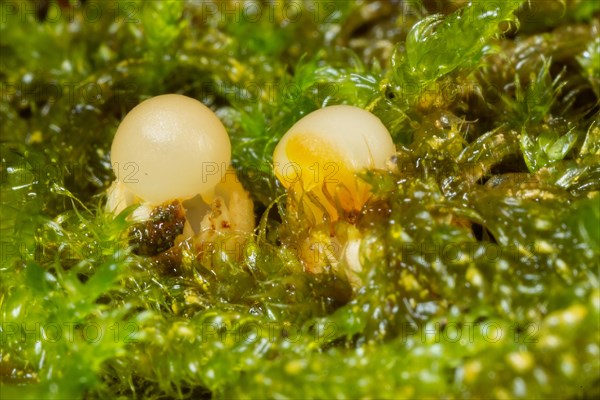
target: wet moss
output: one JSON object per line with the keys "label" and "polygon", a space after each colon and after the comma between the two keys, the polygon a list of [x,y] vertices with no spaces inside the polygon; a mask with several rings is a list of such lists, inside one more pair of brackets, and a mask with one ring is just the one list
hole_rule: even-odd
{"label": "wet moss", "polygon": [[[109,2],[4,2],[0,23],[1,141],[0,312],[2,316],[0,371],[3,398],[163,398],[302,397],[311,398],[387,397],[592,397],[598,395],[600,212],[599,6],[593,1],[459,2],[239,2],[119,1]],[[148,97],[173,91],[202,100],[219,115],[231,135],[234,167],[256,204],[258,227],[239,250],[212,243],[200,252],[185,243],[172,247],[184,224],[180,203],[168,204],[154,212],[149,223],[133,225],[129,208],[116,217],[105,212],[105,190],[113,179],[109,150],[117,125],[130,109]],[[372,186],[373,197],[360,212],[336,223],[314,223],[290,198],[272,173],[272,152],[279,138],[303,115],[330,104],[352,104],[375,113],[391,132],[398,150],[387,171],[365,171],[358,176]],[[353,288],[335,263],[325,264],[321,274],[306,273],[306,238],[343,238],[351,228],[360,234],[360,285]]]}

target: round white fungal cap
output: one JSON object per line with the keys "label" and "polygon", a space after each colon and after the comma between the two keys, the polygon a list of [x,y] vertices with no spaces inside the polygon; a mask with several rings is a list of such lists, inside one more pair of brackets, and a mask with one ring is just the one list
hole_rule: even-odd
{"label": "round white fungal cap", "polygon": [[207,107],[197,100],[182,95],[168,94],[154,97],[142,102],[129,112],[119,126],[113,141],[111,151],[111,161],[118,181],[122,182],[130,191],[147,202],[158,204],[172,199],[186,199],[198,194],[211,193],[220,181],[231,160],[231,144],[225,128],[217,116]]}
{"label": "round white fungal cap", "polygon": [[[383,169],[387,160],[395,153],[395,147],[389,131],[376,116],[367,111],[357,107],[345,105],[334,105],[317,110],[307,115],[301,119],[288,130],[277,146],[274,153],[274,161],[282,163],[293,161],[289,156],[290,151],[295,152],[290,147],[300,145],[313,154],[320,154],[324,157],[323,161],[338,161],[335,157],[340,156],[344,159],[351,170],[356,171],[367,168]],[[327,151],[332,152],[331,157],[328,157]]]}
{"label": "round white fungal cap", "polygon": [[[371,193],[364,182],[358,182],[355,173],[365,169],[384,169],[389,158],[395,154],[395,146],[388,130],[378,118],[369,112],[357,107],[344,105],[334,105],[317,110],[305,116],[289,129],[275,148],[273,159],[276,177],[288,188],[301,183],[303,191],[320,190],[325,188],[329,195],[321,193],[316,195],[323,201],[329,201],[331,194],[336,196],[344,209],[360,209]],[[327,206],[334,219],[336,215],[331,206]]]}

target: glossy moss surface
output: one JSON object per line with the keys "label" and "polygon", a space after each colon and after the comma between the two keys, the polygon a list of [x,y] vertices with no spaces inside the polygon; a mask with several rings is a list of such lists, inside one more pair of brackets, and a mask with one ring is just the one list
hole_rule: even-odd
{"label": "glossy moss surface", "polygon": [[[600,393],[600,299],[598,261],[600,254],[600,8],[592,1],[471,2],[243,2],[131,1],[98,2],[4,2],[0,4],[1,156],[0,378],[2,398],[444,398],[592,397]],[[254,201],[259,226],[243,248],[241,262],[217,242],[199,252],[183,245],[166,261],[149,256],[129,237],[131,208],[115,218],[105,213],[106,189],[113,180],[109,149],[118,124],[127,112],[146,98],[165,93],[180,93],[200,100],[218,114],[231,136],[234,167]],[[359,177],[372,185],[374,195],[358,216],[320,225],[287,203],[289,197],[272,172],[272,152],[279,138],[305,114],[333,103],[362,107],[377,115],[391,132],[398,150],[390,171],[364,171]],[[307,238],[345,237],[352,223],[360,236],[361,286],[355,290],[334,268],[318,275],[304,273],[301,252]]]}

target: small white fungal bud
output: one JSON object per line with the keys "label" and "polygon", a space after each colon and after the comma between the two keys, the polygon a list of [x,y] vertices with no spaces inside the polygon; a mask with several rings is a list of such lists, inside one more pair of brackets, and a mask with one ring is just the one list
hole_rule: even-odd
{"label": "small white fungal bud", "polygon": [[118,181],[122,182],[128,190],[145,201],[156,204],[175,199],[188,199],[199,193],[211,194],[223,175],[231,160],[231,145],[225,128],[217,116],[207,107],[197,100],[182,95],[168,94],[151,98],[141,103],[131,110],[120,124],[113,141],[111,152],[111,161]]}
{"label": "small white fungal bud", "polygon": [[108,190],[107,210],[116,214],[132,204],[140,205],[132,216],[137,220],[148,219],[153,209],[167,202],[180,201],[185,210],[186,222],[178,241],[192,237],[195,243],[201,247],[204,241],[218,237],[226,238],[228,233],[236,235],[235,243],[241,243],[254,228],[253,202],[237,179],[236,173],[231,166],[231,144],[225,128],[217,116],[207,107],[195,99],[175,94],[167,94],[148,99],[131,110],[122,121],[113,140],[111,158],[116,179]]}

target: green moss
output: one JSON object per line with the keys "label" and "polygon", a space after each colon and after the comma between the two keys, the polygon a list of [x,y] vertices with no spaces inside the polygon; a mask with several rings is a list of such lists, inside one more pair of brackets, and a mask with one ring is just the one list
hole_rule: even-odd
{"label": "green moss", "polygon": [[[471,2],[411,2],[396,6],[383,2],[144,2],[119,0],[114,2],[50,2],[46,14],[40,2],[3,2],[0,24],[1,138],[0,370],[2,398],[239,398],[589,397],[598,395],[599,349],[600,167],[598,5],[590,1]],[[162,261],[130,248],[130,208],[115,218],[104,211],[105,190],[113,179],[109,153],[112,137],[122,117],[143,99],[172,91],[197,98],[215,110],[231,134],[234,166],[256,205],[258,227],[243,247],[239,263],[230,254],[237,251],[214,244],[200,254],[185,245]],[[303,211],[286,207],[287,195],[272,173],[272,151],[284,132],[306,113],[331,104],[350,104],[369,109],[381,119],[393,135],[398,151],[389,171],[364,171],[359,177],[372,185],[374,195],[354,223],[360,235],[361,285],[355,290],[332,265],[322,275],[304,272],[302,246],[310,234],[346,236],[349,221],[309,228]]]}

